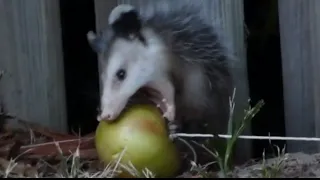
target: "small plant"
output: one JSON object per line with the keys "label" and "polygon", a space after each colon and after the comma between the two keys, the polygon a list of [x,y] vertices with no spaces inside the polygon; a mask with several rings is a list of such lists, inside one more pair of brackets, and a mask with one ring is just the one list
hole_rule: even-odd
{"label": "small plant", "polygon": [[233,116],[235,104],[234,100],[235,94],[235,89],[233,95],[230,101],[230,116],[229,121],[228,134],[231,134],[231,138],[228,139],[226,144],[227,144],[225,151],[225,155],[222,159],[220,155],[216,150],[213,154],[216,159],[217,159],[219,167],[221,172],[220,175],[224,177],[227,177],[230,172],[229,161],[230,163],[230,158],[232,154],[232,151],[237,139],[242,133],[248,123],[250,123],[253,118],[260,110],[264,104],[264,100],[261,100],[252,108],[249,106],[248,110],[245,110],[245,115],[242,121],[240,121],[239,126],[237,122],[233,120]]}
{"label": "small plant", "polygon": [[275,156],[277,157],[276,162],[270,165],[267,164],[265,158],[265,150],[263,153],[262,170],[262,177],[265,178],[280,178],[278,177],[281,171],[282,167],[283,164],[286,159],[285,153],[285,149],[284,147],[281,151],[280,148],[277,146],[275,145],[273,146],[277,148],[277,154]]}
{"label": "small plant", "polygon": [[[65,157],[58,143],[55,143],[55,145],[59,153],[60,159],[61,159],[59,171],[59,175],[62,177],[67,178],[77,178],[80,170],[81,168],[80,159],[79,161],[80,156],[79,149],[78,147],[77,150],[68,157]],[[68,163],[70,159],[71,157],[71,165]]]}

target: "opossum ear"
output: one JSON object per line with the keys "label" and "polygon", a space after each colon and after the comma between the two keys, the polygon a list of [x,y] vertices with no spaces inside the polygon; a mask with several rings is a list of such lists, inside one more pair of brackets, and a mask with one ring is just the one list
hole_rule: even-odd
{"label": "opossum ear", "polygon": [[102,52],[105,48],[105,43],[101,37],[96,35],[96,34],[91,31],[90,30],[87,34],[87,39],[90,46],[96,53],[98,53]]}
{"label": "opossum ear", "polygon": [[142,27],[142,25],[139,14],[135,7],[132,6],[127,4],[123,4],[116,6],[111,12],[108,21],[109,24],[112,28],[115,34],[119,35],[120,36],[129,37],[133,35],[136,36],[140,36],[140,31]]}

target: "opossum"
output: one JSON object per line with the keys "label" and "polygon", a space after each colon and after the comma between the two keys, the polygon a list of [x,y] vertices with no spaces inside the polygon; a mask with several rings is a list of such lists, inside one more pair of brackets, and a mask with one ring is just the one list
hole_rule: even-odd
{"label": "opossum", "polygon": [[110,13],[107,27],[96,34],[91,31],[87,34],[88,43],[97,54],[102,65],[100,75],[102,86],[102,90],[100,102],[100,111],[97,120],[115,120],[129,103],[133,97],[143,90],[148,93],[148,98],[160,108],[164,116],[171,124],[171,130],[187,132],[204,132],[205,125],[213,133],[226,132],[229,116],[229,99],[233,89],[233,84],[230,65],[234,58],[231,51],[221,39],[213,23],[201,17],[199,7],[184,5],[176,7],[154,9],[145,14],[139,11],[133,5],[121,4],[114,8]]}

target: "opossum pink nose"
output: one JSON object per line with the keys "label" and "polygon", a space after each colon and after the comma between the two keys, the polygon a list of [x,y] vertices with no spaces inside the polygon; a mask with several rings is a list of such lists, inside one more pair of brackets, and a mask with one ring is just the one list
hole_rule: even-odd
{"label": "opossum pink nose", "polygon": [[105,117],[106,120],[110,120],[110,121],[115,119],[116,118],[116,114],[107,114]]}
{"label": "opossum pink nose", "polygon": [[109,114],[108,114],[104,116],[103,115],[102,119],[107,120],[111,119],[112,116]]}
{"label": "opossum pink nose", "polygon": [[107,114],[100,114],[98,118],[99,121],[102,120],[110,121],[114,119],[115,115],[116,114],[109,113]]}

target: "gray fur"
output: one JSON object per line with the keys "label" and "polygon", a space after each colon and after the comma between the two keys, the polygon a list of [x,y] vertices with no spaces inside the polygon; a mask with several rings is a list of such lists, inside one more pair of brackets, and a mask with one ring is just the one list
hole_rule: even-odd
{"label": "gray fur", "polygon": [[[205,133],[204,125],[208,125],[211,131],[206,133],[219,133],[226,132],[229,115],[229,97],[232,92],[233,84],[230,70],[230,66],[233,60],[233,56],[230,51],[221,40],[213,25],[200,16],[201,9],[193,5],[184,5],[171,7],[167,6],[162,6],[162,8],[152,8],[141,13],[141,18],[144,27],[151,28],[164,41],[172,56],[172,66],[169,70],[172,80],[176,89],[176,120],[181,123],[181,131],[186,132],[190,132]],[[112,31],[107,28],[101,36],[100,41],[104,42],[99,47],[104,49],[113,42],[114,37]]]}
{"label": "gray fur", "polygon": [[[208,124],[211,130],[215,131],[215,133],[226,132],[229,111],[229,97],[232,91],[232,82],[231,73],[229,68],[233,60],[232,52],[222,43],[220,38],[213,25],[209,24],[204,18],[201,18],[201,9],[192,5],[183,5],[179,7],[168,6],[159,10],[156,7],[155,10],[145,14],[145,17],[149,17],[144,21],[145,25],[155,30],[165,41],[177,58],[178,63],[173,67],[172,71],[176,86],[176,91],[180,92],[177,96],[177,119],[181,118],[187,127],[182,129],[184,132],[189,130],[193,132],[198,132],[202,131],[202,125]],[[205,103],[195,103],[195,106],[185,103],[183,94],[184,88],[193,88],[191,84],[188,87],[181,84],[190,72],[185,70],[189,68],[193,69],[195,66],[199,67],[207,79],[205,86],[205,91],[202,92],[203,97],[196,96],[192,97],[195,101],[205,101]]]}

